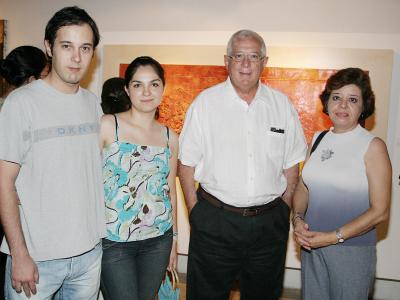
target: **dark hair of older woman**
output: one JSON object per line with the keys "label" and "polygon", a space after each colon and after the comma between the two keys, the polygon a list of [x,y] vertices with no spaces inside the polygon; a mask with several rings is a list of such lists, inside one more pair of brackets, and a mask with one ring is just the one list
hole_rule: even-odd
{"label": "dark hair of older woman", "polygon": [[331,119],[333,126],[322,138],[313,153],[309,151],[321,132],[316,133],[310,145],[300,182],[296,188],[293,203],[293,221],[295,241],[302,247],[301,255],[302,273],[302,299],[367,299],[375,277],[376,261],[376,244],[377,240],[375,226],[388,219],[391,195],[391,165],[386,146],[383,140],[361,127],[359,123],[373,114],[375,106],[375,98],[368,73],[358,68],[348,68],[339,71],[328,79],[326,86],[320,97],[323,105],[323,110]]}

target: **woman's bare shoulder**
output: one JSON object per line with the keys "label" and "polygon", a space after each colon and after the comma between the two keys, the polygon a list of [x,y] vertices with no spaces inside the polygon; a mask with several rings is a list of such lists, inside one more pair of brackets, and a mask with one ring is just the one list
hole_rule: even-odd
{"label": "woman's bare shoulder", "polygon": [[381,138],[377,137],[375,137],[370,143],[367,151],[365,155],[364,159],[367,165],[374,166],[375,168],[376,164],[381,165],[390,165],[390,160],[386,144],[385,143]]}
{"label": "woman's bare shoulder", "polygon": [[385,143],[382,139],[378,137],[374,137],[370,143],[370,144],[367,151],[367,155],[370,154],[372,155],[382,153],[380,154],[384,153],[387,154],[387,147]]}

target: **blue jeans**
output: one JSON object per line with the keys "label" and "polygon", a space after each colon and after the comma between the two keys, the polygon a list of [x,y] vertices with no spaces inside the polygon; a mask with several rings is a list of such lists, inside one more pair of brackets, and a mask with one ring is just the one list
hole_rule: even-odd
{"label": "blue jeans", "polygon": [[103,252],[101,282],[101,290],[105,300],[127,300],[131,299],[150,300],[154,300],[157,293],[169,262],[169,258],[172,245],[172,228],[161,236],[140,241],[124,242],[114,242],[103,238]]}
{"label": "blue jeans", "polygon": [[[69,258],[35,262],[38,268],[39,274],[39,284],[37,284],[37,291],[36,295],[32,295],[29,299],[36,300],[49,300],[54,298],[56,300],[70,299],[79,300],[96,300],[98,295],[100,279],[102,250],[101,243],[98,243],[95,248],[83,254]],[[6,265],[5,292],[5,300],[17,300],[28,299],[23,292],[19,294],[12,288],[11,281],[11,273],[12,261],[11,256],[8,256]]]}

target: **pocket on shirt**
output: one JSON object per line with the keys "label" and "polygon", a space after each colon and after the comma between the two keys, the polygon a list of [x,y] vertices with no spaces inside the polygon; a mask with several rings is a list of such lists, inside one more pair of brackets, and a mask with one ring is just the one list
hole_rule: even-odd
{"label": "pocket on shirt", "polygon": [[272,158],[284,158],[285,148],[286,133],[284,132],[285,133],[276,132],[268,130],[265,134],[265,152]]}

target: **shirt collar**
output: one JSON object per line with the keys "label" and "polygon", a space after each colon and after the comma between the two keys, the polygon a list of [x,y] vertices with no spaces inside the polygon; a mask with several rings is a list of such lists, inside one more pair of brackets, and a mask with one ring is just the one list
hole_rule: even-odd
{"label": "shirt collar", "polygon": [[[225,83],[225,85],[227,93],[228,98],[233,99],[242,103],[244,103],[247,105],[246,101],[245,101],[241,98],[239,96],[233,86],[231,81],[229,77],[228,77]],[[254,98],[251,103],[250,106],[254,104],[252,103],[258,102],[261,98],[262,100],[262,84],[260,80],[259,81],[257,91]]]}

